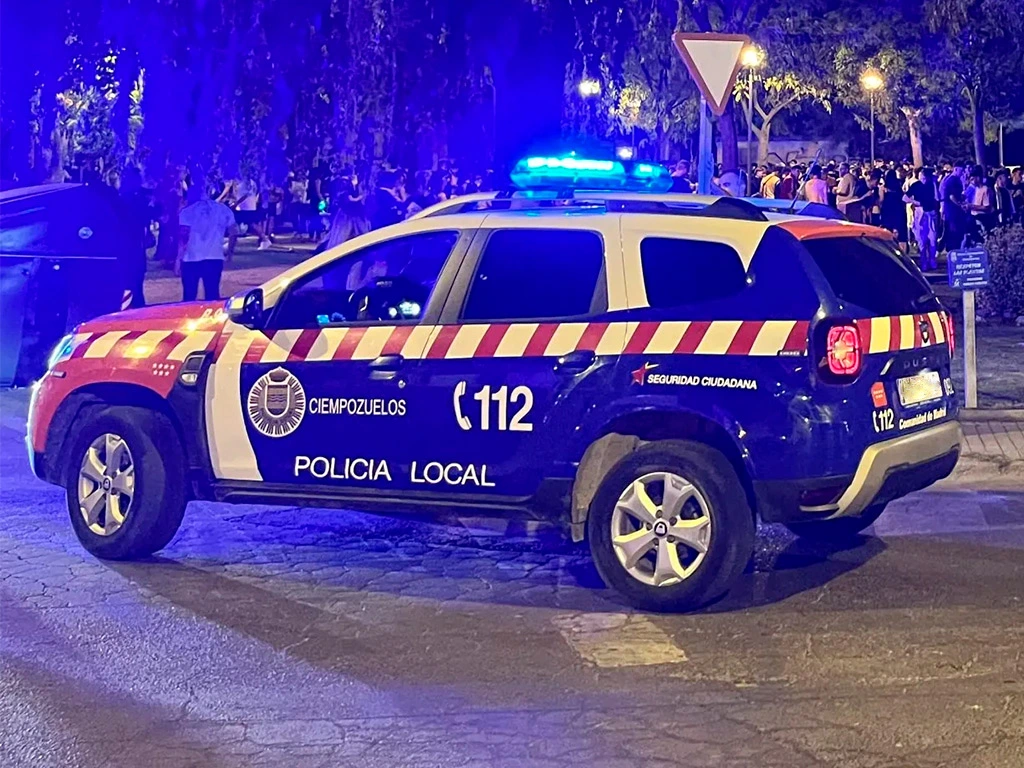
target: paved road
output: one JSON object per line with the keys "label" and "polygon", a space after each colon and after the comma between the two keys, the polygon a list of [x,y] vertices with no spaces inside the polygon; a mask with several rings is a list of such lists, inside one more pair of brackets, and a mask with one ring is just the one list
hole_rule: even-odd
{"label": "paved road", "polygon": [[1000,491],[951,483],[894,505],[871,536],[834,550],[798,543],[779,528],[762,530],[754,566],[731,595],[701,616],[642,615],[626,610],[600,582],[586,555],[552,528],[494,525],[464,518],[445,525],[318,510],[192,504],[181,533],[159,558],[136,564],[104,564],[85,555],[71,535],[60,491],[31,479],[21,449],[24,393],[0,393],[0,764],[7,766],[217,766],[479,766],[483,767],[566,766],[1024,766],[1024,495],[1012,473],[999,476]]}

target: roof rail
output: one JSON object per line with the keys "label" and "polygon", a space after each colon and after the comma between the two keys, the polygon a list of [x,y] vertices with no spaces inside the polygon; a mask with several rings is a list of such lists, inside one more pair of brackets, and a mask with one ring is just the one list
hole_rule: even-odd
{"label": "roof rail", "polygon": [[[460,201],[458,197],[449,204],[427,214],[431,217],[478,211],[535,210],[547,208],[568,209],[603,209],[607,211],[705,217],[760,222],[770,221],[759,207],[743,199],[722,197],[709,203],[704,200],[659,199],[657,195],[639,195],[627,192],[619,196],[616,191],[552,189],[548,190],[531,190],[526,193],[520,190],[502,190],[491,196],[472,195],[470,200]],[[584,196],[575,196],[574,192],[580,192]]]}
{"label": "roof rail", "polygon": [[609,199],[605,204],[608,210],[623,212],[697,216],[758,222],[765,222],[769,221],[766,215],[754,205],[742,199],[722,197],[709,204],[695,201],[691,203],[668,201],[631,199],[625,200]]}

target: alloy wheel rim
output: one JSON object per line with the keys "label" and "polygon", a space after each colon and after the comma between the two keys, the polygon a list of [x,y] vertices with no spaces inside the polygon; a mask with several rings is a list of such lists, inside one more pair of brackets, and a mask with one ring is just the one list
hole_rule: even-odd
{"label": "alloy wheel rim", "polygon": [[135,492],[135,467],[131,452],[122,436],[106,432],[95,439],[84,453],[80,467],[78,485],[78,502],[80,514],[91,531],[100,536],[111,536],[120,529],[130,511]]}
{"label": "alloy wheel rim", "polygon": [[706,557],[710,544],[712,521],[708,504],[699,489],[685,477],[675,473],[662,471],[645,474],[632,482],[624,489],[615,505],[611,518],[611,542],[619,562],[631,577],[649,586],[662,587],[677,585],[694,574]]}

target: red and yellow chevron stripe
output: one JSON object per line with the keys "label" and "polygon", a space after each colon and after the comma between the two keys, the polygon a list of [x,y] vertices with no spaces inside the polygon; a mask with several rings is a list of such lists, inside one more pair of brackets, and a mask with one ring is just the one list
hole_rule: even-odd
{"label": "red and yellow chevron stripe", "polygon": [[[438,359],[556,357],[584,349],[600,355],[706,355],[757,356],[798,355],[806,353],[809,322],[793,320],[744,321],[656,321],[483,324],[423,326],[374,326],[275,331],[268,333],[237,329],[235,342],[245,344],[244,361],[250,363],[318,362],[375,359],[383,355],[400,355],[408,359]],[[217,336],[217,331],[117,331],[75,336],[72,359],[119,358],[136,361],[181,363],[192,352],[209,349]],[[946,343],[943,313],[870,318],[856,321],[865,351],[870,354],[926,347]]]}

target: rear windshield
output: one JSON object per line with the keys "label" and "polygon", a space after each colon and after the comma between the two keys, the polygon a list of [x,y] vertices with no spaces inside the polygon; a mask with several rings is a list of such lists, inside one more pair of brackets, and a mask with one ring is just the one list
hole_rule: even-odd
{"label": "rear windshield", "polygon": [[893,246],[884,241],[863,237],[846,237],[812,239],[802,241],[838,298],[844,302],[858,306],[875,316],[887,316],[937,310],[937,301],[928,283],[910,262]]}

